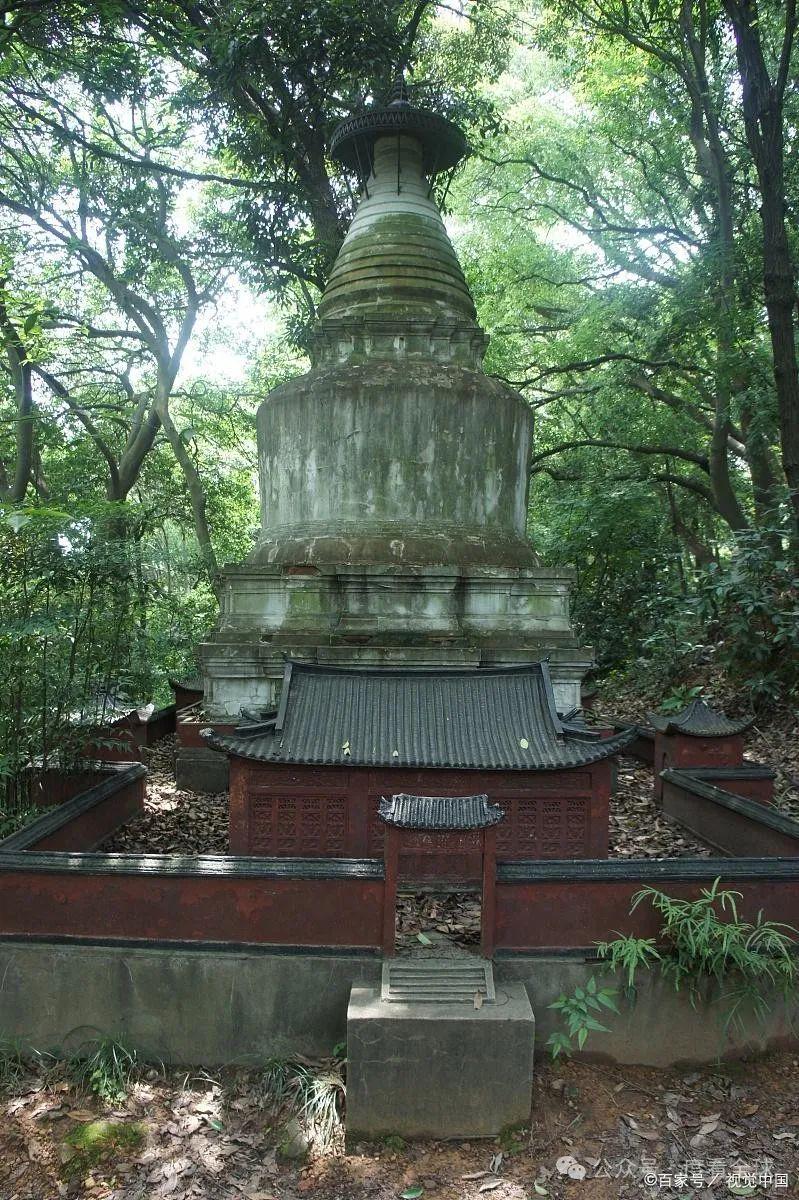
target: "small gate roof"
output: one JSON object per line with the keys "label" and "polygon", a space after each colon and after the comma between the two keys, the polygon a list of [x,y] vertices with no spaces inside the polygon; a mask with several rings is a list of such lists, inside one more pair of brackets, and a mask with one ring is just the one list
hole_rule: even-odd
{"label": "small gate roof", "polygon": [[510,667],[470,668],[393,668],[331,667],[291,660],[286,663],[279,709],[224,736],[208,729],[202,733],[210,747],[247,759],[269,762],[363,766],[500,770],[549,770],[575,768],[606,758],[620,751],[637,734],[634,728],[605,739],[590,730],[565,724],[558,716],[546,661]]}
{"label": "small gate roof", "polygon": [[683,734],[696,737],[726,737],[738,734],[749,728],[753,722],[754,716],[737,719],[731,719],[721,712],[710,707],[702,699],[695,697],[677,714],[667,714],[647,713],[650,724],[659,732],[669,734]]}
{"label": "small gate roof", "polygon": [[485,828],[499,823],[506,815],[500,806],[489,804],[487,794],[452,797],[436,797],[412,795],[402,793],[380,798],[379,815],[386,823],[408,829],[447,831]]}

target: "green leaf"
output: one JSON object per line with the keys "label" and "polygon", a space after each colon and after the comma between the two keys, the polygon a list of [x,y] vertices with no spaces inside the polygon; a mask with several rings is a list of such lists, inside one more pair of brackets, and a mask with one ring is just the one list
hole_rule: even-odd
{"label": "green leaf", "polygon": [[424,1189],[422,1185],[412,1185],[400,1193],[400,1200],[416,1200],[424,1195]]}

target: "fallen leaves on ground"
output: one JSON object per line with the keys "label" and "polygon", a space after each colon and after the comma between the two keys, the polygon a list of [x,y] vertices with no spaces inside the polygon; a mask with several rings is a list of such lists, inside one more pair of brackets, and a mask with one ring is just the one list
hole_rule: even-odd
{"label": "fallen leaves on ground", "polygon": [[[169,736],[150,749],[144,814],[111,836],[101,848],[107,852],[128,853],[228,854],[228,792],[207,795],[177,788],[174,777],[175,737]],[[653,800],[653,768],[628,757],[620,759],[610,807],[609,856],[614,857],[666,858],[671,857],[706,857],[714,853],[659,811]],[[472,945],[479,941],[479,905],[474,895],[466,893],[432,897],[420,893],[402,898],[398,907],[398,934],[401,940],[434,930],[452,935],[459,944]]]}
{"label": "fallen leaves on ground", "polygon": [[448,941],[457,945],[472,945],[479,943],[481,911],[479,896],[472,893],[420,893],[399,894],[397,903],[396,942],[398,950],[411,949],[417,940],[423,945],[431,945],[430,940],[424,936],[431,931],[445,935]]}
{"label": "fallen leaves on ground", "polygon": [[[731,1195],[726,1179],[737,1165],[760,1164],[758,1169],[789,1174],[789,1188],[767,1194],[794,1194],[799,1170],[799,1063],[791,1054],[774,1052],[767,1057],[691,1070],[620,1067],[573,1061],[540,1063],[534,1079],[533,1124],[514,1132],[513,1140],[405,1143],[396,1137],[345,1149],[340,1139],[333,1152],[313,1152],[307,1162],[286,1162],[277,1153],[286,1113],[275,1113],[257,1070],[148,1072],[122,1105],[104,1106],[66,1084],[58,1068],[19,1081],[13,1094],[0,1098],[0,1196],[7,1200],[55,1200],[60,1197],[105,1200],[298,1200],[305,1194],[317,1200],[394,1200],[408,1193],[435,1200],[478,1200],[482,1194],[504,1200],[546,1196],[553,1200],[628,1200],[685,1194],[711,1200]],[[87,1165],[63,1153],[77,1116],[144,1130],[144,1142]],[[685,1185],[651,1181],[659,1176],[679,1179],[684,1171],[690,1173]]]}
{"label": "fallen leaves on ground", "polygon": [[204,794],[178,788],[175,781],[174,767],[177,744],[175,735],[171,735],[155,744],[149,751],[144,813],[114,834],[101,847],[106,852],[124,853],[199,854],[228,854],[228,793]]}
{"label": "fallen leaves on ground", "polygon": [[610,804],[609,835],[609,857],[658,858],[708,857],[716,853],[662,813],[654,802],[653,773],[651,766],[623,756],[619,761],[616,783]]}
{"label": "fallen leaves on ground", "polygon": [[[799,708],[793,703],[783,701],[778,704],[764,703],[757,714],[753,725],[744,735],[745,759],[774,768],[776,772],[774,806],[787,815],[799,820]],[[624,686],[615,681],[613,688],[596,700],[594,716],[646,724],[646,713],[659,709],[668,689]],[[687,687],[699,686],[708,703],[732,717],[747,715],[751,712],[751,704],[744,692],[735,686],[719,667],[706,667],[701,673],[697,671],[685,676],[679,683]]]}

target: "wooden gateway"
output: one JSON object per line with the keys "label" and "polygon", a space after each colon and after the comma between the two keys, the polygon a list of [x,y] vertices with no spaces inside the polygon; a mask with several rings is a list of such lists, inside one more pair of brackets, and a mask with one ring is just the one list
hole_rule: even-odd
{"label": "wooden gateway", "polygon": [[[381,800],[399,794],[432,797],[484,796],[504,814],[496,829],[496,852],[501,860],[600,858],[606,856],[612,757],[631,740],[634,730],[605,738],[557,713],[547,664],[453,669],[337,667],[288,660],[278,709],[264,714],[253,713],[229,736],[205,730],[206,744],[230,757],[230,852],[235,854],[277,857],[384,857],[386,824],[380,817]],[[408,831],[399,849],[399,872],[404,880],[480,881],[483,869],[481,835],[463,827],[437,836],[426,829]]]}

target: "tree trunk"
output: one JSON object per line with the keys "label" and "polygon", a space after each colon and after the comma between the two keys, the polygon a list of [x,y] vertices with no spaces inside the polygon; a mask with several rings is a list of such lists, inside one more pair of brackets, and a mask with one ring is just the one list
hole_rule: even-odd
{"label": "tree trunk", "polygon": [[757,172],[762,203],[761,210],[764,294],[771,340],[775,386],[778,402],[782,466],[790,492],[795,534],[799,537],[799,369],[795,339],[796,281],[787,234],[785,216],[784,147],[784,90],[791,71],[791,60],[796,22],[796,0],[786,0],[784,35],[777,78],[773,82],[765,60],[760,30],[760,17],[756,0],[722,0],[735,34],[737,59],[742,88],[743,114],[747,141]]}
{"label": "tree trunk", "polygon": [[22,503],[32,476],[34,440],[34,406],[33,402],[31,368],[25,347],[7,312],[4,301],[0,300],[0,330],[13,383],[16,403],[15,462],[12,481],[3,490],[3,499],[13,503]]}
{"label": "tree trunk", "polygon": [[773,521],[780,497],[779,465],[771,448],[769,438],[760,426],[751,401],[744,398],[740,406],[740,423],[745,442],[746,459],[751,473],[754,505],[758,523],[762,525]]}
{"label": "tree trunk", "polygon": [[183,440],[172,422],[166,402],[159,402],[158,413],[164,430],[183,473],[189,495],[197,538],[202,558],[211,579],[218,573],[218,566],[207,520],[205,495],[200,476]]}

